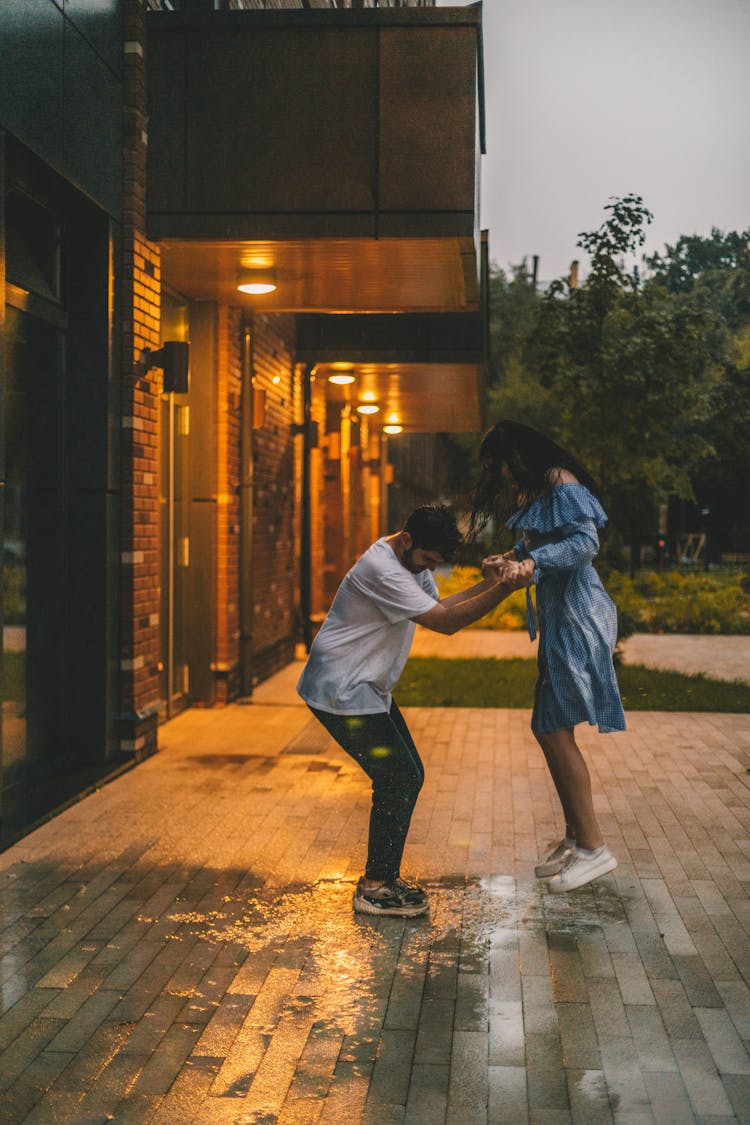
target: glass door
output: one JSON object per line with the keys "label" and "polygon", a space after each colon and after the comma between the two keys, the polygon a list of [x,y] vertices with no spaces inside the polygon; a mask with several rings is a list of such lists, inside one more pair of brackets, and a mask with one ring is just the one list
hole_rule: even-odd
{"label": "glass door", "polygon": [[3,712],[2,775],[6,809],[14,804],[13,790],[23,791],[27,782],[55,764],[61,752],[60,733],[64,727],[62,682],[66,564],[64,550],[65,504],[63,449],[63,333],[47,322],[11,307],[7,308],[5,414],[5,517],[3,556]]}

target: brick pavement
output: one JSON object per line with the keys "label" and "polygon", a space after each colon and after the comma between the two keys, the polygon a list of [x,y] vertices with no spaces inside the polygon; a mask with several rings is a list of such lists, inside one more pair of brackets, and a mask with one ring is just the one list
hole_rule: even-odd
{"label": "brick pavement", "polygon": [[223,1125],[470,1125],[583,1122],[750,1122],[750,788],[750,721],[747,716],[634,713],[627,732],[603,737],[583,729],[603,827],[621,863],[614,875],[568,897],[548,897],[533,876],[533,863],[560,831],[554,795],[523,710],[412,709],[408,714],[428,768],[407,851],[405,871],[427,884],[434,904],[429,918],[404,921],[353,917],[349,899],[364,856],[369,793],[365,779],[299,706],[286,703],[276,681],[257,694],[254,705],[185,713],[163,730],[163,752],[81,802],[0,855],[0,1082],[2,1123],[120,1122]]}
{"label": "brick pavement", "polygon": [[[682,672],[690,675],[702,673],[717,679],[750,681],[750,635],[633,634],[620,644],[623,662]],[[537,644],[530,642],[526,632],[477,629],[466,629],[453,636],[446,636],[418,627],[411,655],[423,657],[462,658],[470,657],[523,658],[535,657]]]}

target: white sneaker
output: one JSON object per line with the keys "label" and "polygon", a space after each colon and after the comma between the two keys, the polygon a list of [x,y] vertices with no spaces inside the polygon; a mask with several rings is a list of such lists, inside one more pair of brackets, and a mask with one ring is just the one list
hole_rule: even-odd
{"label": "white sneaker", "polygon": [[566,836],[562,839],[548,855],[545,861],[537,865],[534,870],[536,878],[546,878],[560,872],[565,860],[570,853],[575,850],[576,845],[575,840]]}
{"label": "white sneaker", "polygon": [[547,880],[547,890],[553,894],[560,894],[577,889],[617,868],[617,861],[606,845],[591,854],[584,854],[577,850],[572,851],[564,862],[560,872]]}

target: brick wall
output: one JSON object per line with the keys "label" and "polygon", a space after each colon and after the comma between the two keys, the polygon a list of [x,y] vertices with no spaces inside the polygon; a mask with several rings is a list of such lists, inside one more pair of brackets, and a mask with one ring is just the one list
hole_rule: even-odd
{"label": "brick wall", "polygon": [[216,675],[216,702],[225,703],[239,694],[240,686],[239,644],[240,630],[239,605],[240,577],[240,483],[242,360],[242,313],[238,310],[220,306],[218,313],[217,431],[216,436],[217,480],[217,596],[216,649],[214,663]]}
{"label": "brick wall", "polygon": [[145,755],[156,747],[156,713],[159,703],[159,512],[158,417],[161,371],[145,371],[139,363],[143,348],[158,349],[160,337],[160,249],[145,238],[145,213],[147,130],[145,90],[145,21],[142,0],[124,0],[124,108],[123,219],[119,276],[123,367],[122,373],[121,516],[121,665],[120,748]]}
{"label": "brick wall", "polygon": [[294,468],[295,464],[293,425],[295,400],[293,355],[294,347],[294,317],[256,313],[252,322],[252,358],[254,386],[266,392],[265,425],[254,430],[254,484],[253,569],[254,607],[252,631],[253,665],[253,682],[258,682],[285,665],[293,658],[297,627],[295,607],[299,580],[294,547],[295,495]]}
{"label": "brick wall", "polygon": [[326,599],[324,576],[325,576],[325,529],[324,524],[325,502],[324,489],[326,431],[326,387],[324,379],[317,379],[312,386],[312,419],[318,423],[320,447],[311,452],[310,467],[311,535],[311,608],[313,617],[320,619],[326,613],[330,603]]}

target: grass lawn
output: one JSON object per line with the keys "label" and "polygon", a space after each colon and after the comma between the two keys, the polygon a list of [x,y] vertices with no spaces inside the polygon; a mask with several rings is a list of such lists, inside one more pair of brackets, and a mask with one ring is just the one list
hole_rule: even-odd
{"label": "grass lawn", "polygon": [[[441,706],[531,708],[537,673],[535,659],[447,659],[414,657],[408,661],[394,694],[400,706]],[[688,676],[675,672],[657,670],[640,665],[619,665],[617,673],[625,710],[700,711],[741,713],[750,712],[750,685],[708,679],[704,675]]]}

